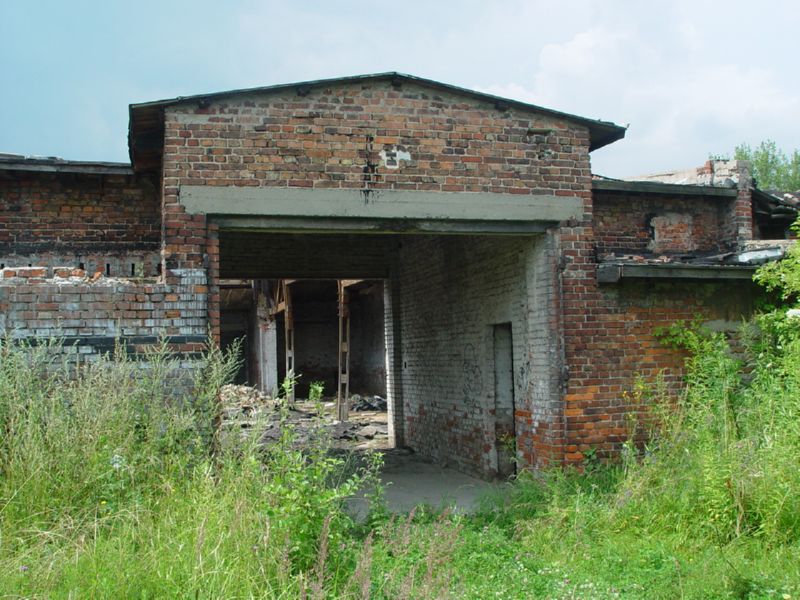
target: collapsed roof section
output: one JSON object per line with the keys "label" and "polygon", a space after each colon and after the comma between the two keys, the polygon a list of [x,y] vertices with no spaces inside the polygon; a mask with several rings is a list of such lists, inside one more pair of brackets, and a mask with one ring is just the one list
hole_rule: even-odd
{"label": "collapsed roof section", "polygon": [[587,126],[590,137],[590,151],[600,148],[624,137],[626,129],[611,122],[591,119],[542,107],[536,105],[411,75],[393,72],[316,80],[178,97],[169,99],[133,104],[129,105],[129,152],[134,168],[139,171],[158,167],[163,149],[164,121],[164,108],[187,103],[196,103],[200,106],[206,106],[213,101],[248,94],[276,94],[294,90],[298,96],[304,96],[314,89],[341,85],[386,82],[398,88],[405,84],[412,84],[433,90],[471,98],[490,104],[500,111],[512,109],[546,115]]}
{"label": "collapsed roof section", "polygon": [[663,199],[663,210],[670,210],[671,201],[677,198],[696,198],[711,201],[734,201],[742,190],[750,195],[755,239],[744,241],[736,251],[720,252],[691,251],[663,253],[628,253],[612,252],[598,257],[598,282],[613,283],[625,278],[657,279],[662,278],[693,279],[749,279],[760,264],[782,258],[791,243],[790,225],[797,220],[800,207],[800,193],[796,194],[763,191],[751,184],[749,163],[742,161],[709,160],[702,167],[665,172],[628,178],[622,180],[593,175],[593,190],[602,193],[616,193],[631,197],[645,196]]}

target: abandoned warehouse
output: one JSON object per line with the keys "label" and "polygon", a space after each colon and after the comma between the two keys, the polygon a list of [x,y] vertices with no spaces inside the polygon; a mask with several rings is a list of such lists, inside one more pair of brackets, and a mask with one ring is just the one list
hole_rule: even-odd
{"label": "abandoned warehouse", "polygon": [[210,332],[224,346],[242,339],[243,363],[237,379],[271,394],[289,374],[299,376],[295,393],[305,397],[314,381],[345,401],[350,393],[387,398],[390,442],[485,478],[509,475],[516,469],[583,461],[586,451],[612,457],[631,433],[629,416],[646,410],[630,392],[638,378],[680,388],[682,356],[655,339],[654,328],[699,317],[713,328],[729,328],[752,310],[752,275],[758,262],[781,256],[798,204],[755,188],[746,162],[710,161],[699,169],[623,182],[591,175],[590,152],[625,137],[623,127],[407,75],[387,73],[207,94],[130,105],[129,164],[85,162],[0,154],[0,334],[35,343],[57,336],[76,361],[92,360],[122,340],[133,355],[163,336],[191,369]]}

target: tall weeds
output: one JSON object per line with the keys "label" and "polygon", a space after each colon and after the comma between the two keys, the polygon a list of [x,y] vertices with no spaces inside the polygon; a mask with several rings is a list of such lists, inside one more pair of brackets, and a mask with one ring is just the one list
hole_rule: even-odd
{"label": "tall weeds", "polygon": [[[28,346],[3,341],[0,354],[0,594],[118,597],[252,596],[297,597],[311,576],[319,593],[345,585],[363,549],[355,522],[342,510],[344,501],[360,488],[374,482],[377,463],[345,470],[344,459],[330,457],[322,440],[305,452],[295,447],[292,430],[286,425],[282,440],[264,452],[253,435],[249,445],[224,448],[211,457],[218,411],[218,389],[235,373],[237,357],[212,347],[190,369],[162,343],[141,360],[132,360],[122,347],[113,355],[76,368],[65,361],[59,344]],[[319,547],[331,548],[320,562]]]}
{"label": "tall weeds", "polygon": [[704,532],[720,542],[726,542],[744,535],[756,535],[770,544],[800,541],[800,473],[796,466],[796,457],[800,455],[800,327],[791,323],[781,314],[774,313],[759,317],[746,345],[749,369],[743,369],[742,360],[735,357],[723,336],[676,326],[672,331],[671,341],[689,350],[686,392],[679,402],[662,413],[668,416],[651,444],[648,457],[630,475],[624,486],[626,511],[646,511],[664,527]]}

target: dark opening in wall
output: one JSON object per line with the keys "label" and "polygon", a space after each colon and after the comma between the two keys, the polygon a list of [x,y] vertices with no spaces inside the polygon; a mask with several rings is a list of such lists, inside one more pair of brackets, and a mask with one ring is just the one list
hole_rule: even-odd
{"label": "dark opening in wall", "polygon": [[[245,280],[228,280],[220,283],[221,316],[220,337],[220,346],[223,351],[229,351],[235,344],[239,344],[241,361],[239,369],[234,378],[234,384],[253,384],[252,377],[252,368],[251,332],[254,316],[252,282]],[[135,265],[131,266],[135,273]]]}

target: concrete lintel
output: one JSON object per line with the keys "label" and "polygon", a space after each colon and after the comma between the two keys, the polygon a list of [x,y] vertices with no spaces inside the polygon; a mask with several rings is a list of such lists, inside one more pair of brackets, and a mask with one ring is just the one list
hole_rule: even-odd
{"label": "concrete lintel", "polygon": [[384,234],[388,233],[401,234],[465,234],[522,235],[539,234],[545,232],[546,224],[540,221],[528,222],[455,221],[436,220],[386,219],[379,220],[336,218],[308,218],[245,216],[225,216],[211,218],[224,231],[279,231],[285,233],[365,233]]}
{"label": "concrete lintel", "polygon": [[715,280],[743,280],[752,279],[756,268],[752,266],[693,265],[680,265],[665,263],[667,264],[599,264],[597,271],[597,279],[599,283],[615,283],[624,278],[655,278]]}
{"label": "concrete lintel", "polygon": [[582,212],[582,199],[578,197],[542,195],[465,192],[444,192],[377,190],[317,189],[279,187],[181,186],[180,201],[190,214],[266,217],[331,218],[436,221],[536,222],[555,223],[579,216]]}

